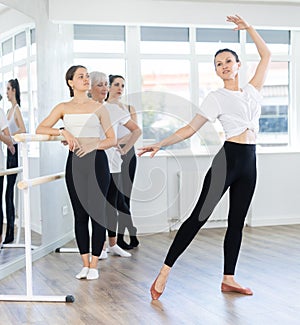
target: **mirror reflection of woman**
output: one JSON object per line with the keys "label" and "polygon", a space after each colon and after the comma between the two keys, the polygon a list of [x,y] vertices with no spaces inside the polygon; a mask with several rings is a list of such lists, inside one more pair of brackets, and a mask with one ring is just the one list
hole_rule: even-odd
{"label": "mirror reflection of woman", "polygon": [[[3,110],[1,108],[0,111],[0,169],[5,169],[5,163],[4,154],[2,146],[2,144],[5,144],[10,151],[12,155],[15,154],[15,148],[9,131],[8,124],[6,117]],[[3,186],[4,176],[0,176],[0,244],[2,244],[3,222],[3,211],[2,202]]]}
{"label": "mirror reflection of woman", "polygon": [[[8,127],[12,137],[17,134],[23,133],[27,132],[25,126],[21,111],[20,87],[19,84],[18,79],[10,79],[7,84],[7,97],[12,105],[7,114]],[[6,213],[7,223],[6,234],[4,244],[10,243],[14,241],[14,227],[15,217],[14,194],[14,189],[16,181],[17,174],[13,174],[11,175],[7,175],[7,183],[5,199],[6,199]],[[7,147],[7,169],[14,168],[18,167],[18,144],[13,141],[15,150],[14,155]]]}

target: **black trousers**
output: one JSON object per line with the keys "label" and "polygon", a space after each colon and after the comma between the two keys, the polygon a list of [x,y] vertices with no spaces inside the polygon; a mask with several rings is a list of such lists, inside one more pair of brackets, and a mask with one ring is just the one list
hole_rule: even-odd
{"label": "black trousers", "polygon": [[106,198],[110,180],[109,168],[106,153],[102,150],[96,150],[81,158],[70,152],[67,160],[66,169],[66,183],[74,213],[75,225],[75,235],[80,254],[86,254],[90,252],[89,218],[91,218],[92,228],[91,244],[92,250],[92,255],[96,256],[100,256],[103,245],[105,241],[106,223]]}
{"label": "black trousers", "polygon": [[[13,174],[11,175],[7,175],[7,184],[5,197],[6,203],[7,232],[5,233],[12,232],[13,235],[15,218],[14,194],[14,186],[16,182],[17,174]],[[18,145],[14,143],[15,151],[14,155],[11,154],[10,150],[7,149],[7,160],[6,169],[18,167]],[[0,230],[0,234],[2,234],[3,228],[3,213],[2,202],[3,186],[4,176],[0,176]]]}
{"label": "black trousers", "polygon": [[190,216],[181,226],[177,233],[165,259],[165,264],[172,267],[177,259],[189,245],[200,229],[206,222],[225,192],[229,189],[229,202],[228,225],[224,241],[224,275],[234,275],[242,239],[242,232],[246,215],[252,199],[256,183],[256,145],[241,144],[230,142],[225,142],[223,146],[214,158],[212,164],[205,177],[202,190],[198,201],[193,211]]}

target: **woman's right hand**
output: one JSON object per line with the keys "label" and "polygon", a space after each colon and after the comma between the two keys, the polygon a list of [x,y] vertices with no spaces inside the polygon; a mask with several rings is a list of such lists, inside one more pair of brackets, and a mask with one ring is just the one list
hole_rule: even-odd
{"label": "woman's right hand", "polygon": [[62,134],[65,139],[65,143],[66,141],[68,146],[69,146],[69,150],[73,152],[77,149],[80,148],[80,145],[77,139],[71,133],[66,130],[64,130],[63,129]]}
{"label": "woman's right hand", "polygon": [[13,156],[15,153],[15,148],[13,144],[9,146],[8,147],[8,148]]}
{"label": "woman's right hand", "polygon": [[139,156],[141,156],[147,152],[151,152],[150,157],[153,157],[161,148],[160,144],[157,143],[149,146],[147,146],[140,148],[138,148],[139,152],[136,154]]}

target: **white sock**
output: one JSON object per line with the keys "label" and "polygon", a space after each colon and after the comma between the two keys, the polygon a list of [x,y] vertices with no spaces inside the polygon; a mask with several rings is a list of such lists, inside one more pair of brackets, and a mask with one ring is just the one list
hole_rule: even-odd
{"label": "white sock", "polygon": [[86,279],[89,280],[94,280],[99,278],[99,274],[98,269],[92,268],[90,268],[87,275]]}
{"label": "white sock", "polygon": [[77,279],[83,279],[87,277],[89,271],[89,267],[83,267],[82,269],[76,276]]}
{"label": "white sock", "polygon": [[116,244],[113,246],[109,246],[109,252],[113,254],[113,255],[117,255],[123,257],[130,257],[131,255],[131,254],[127,252],[120,247]]}

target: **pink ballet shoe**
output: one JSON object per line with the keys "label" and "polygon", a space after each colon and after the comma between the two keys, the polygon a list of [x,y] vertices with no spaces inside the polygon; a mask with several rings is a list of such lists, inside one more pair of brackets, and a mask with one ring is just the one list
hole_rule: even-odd
{"label": "pink ballet shoe", "polygon": [[234,292],[246,295],[253,295],[253,293],[251,289],[249,288],[241,288],[228,285],[224,283],[222,283],[221,286],[221,291],[225,293],[232,292]]}
{"label": "pink ballet shoe", "polygon": [[153,283],[150,289],[150,293],[151,293],[152,300],[158,300],[159,298],[162,294],[164,290],[162,292],[158,292],[155,288],[155,287],[158,277],[157,277]]}

